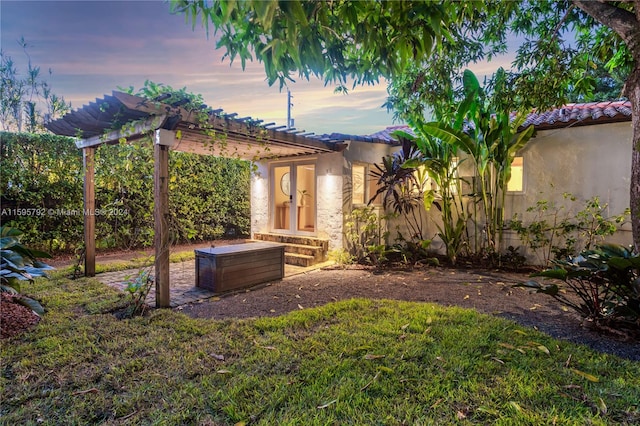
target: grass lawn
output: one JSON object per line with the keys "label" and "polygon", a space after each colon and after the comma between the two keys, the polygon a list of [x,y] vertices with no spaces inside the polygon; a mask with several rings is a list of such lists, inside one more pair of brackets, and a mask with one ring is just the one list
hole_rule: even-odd
{"label": "grass lawn", "polygon": [[91,424],[225,425],[244,424],[280,425],[373,424],[478,424],[533,425],[638,424],[640,420],[640,363],[623,360],[549,337],[506,320],[483,315],[470,310],[407,302],[355,300],[295,312],[282,317],[231,321],[196,320],[171,310],[154,310],[149,316],[120,321],[107,311],[122,303],[122,295],[91,278],[72,281],[59,276],[24,286],[24,291],[39,298],[48,311],[37,327],[26,336],[1,341],[0,424],[86,425]]}

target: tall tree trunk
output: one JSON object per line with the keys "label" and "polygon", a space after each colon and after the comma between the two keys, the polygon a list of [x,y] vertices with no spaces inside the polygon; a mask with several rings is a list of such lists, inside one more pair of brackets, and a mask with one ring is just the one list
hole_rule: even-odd
{"label": "tall tree trunk", "polygon": [[631,102],[632,110],[632,162],[630,188],[630,199],[631,219],[633,235],[633,241],[636,251],[640,250],[640,67],[636,61],[636,66],[626,82],[625,89],[626,94]]}
{"label": "tall tree trunk", "polygon": [[624,94],[631,100],[633,133],[632,140],[632,164],[630,188],[630,205],[633,236],[633,243],[636,250],[640,250],[640,0],[634,0],[632,12],[612,2],[598,1],[572,0],[573,4],[577,6],[602,24],[609,27],[619,35],[625,43],[634,60],[634,67],[625,83]]}

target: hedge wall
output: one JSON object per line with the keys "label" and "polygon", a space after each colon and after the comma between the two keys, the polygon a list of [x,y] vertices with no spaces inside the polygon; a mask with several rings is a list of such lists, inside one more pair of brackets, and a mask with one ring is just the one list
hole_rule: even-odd
{"label": "hedge wall", "polygon": [[[0,133],[0,207],[2,224],[9,223],[25,232],[23,242],[50,251],[72,250],[81,244],[83,239],[83,176],[81,151],[77,149],[72,139],[48,134]],[[245,161],[176,152],[170,152],[170,202],[172,241],[178,243],[217,239],[224,236],[237,237],[248,235],[250,224],[249,180],[250,164]],[[100,215],[96,217],[96,238],[98,248],[127,249],[153,245],[153,155],[151,141],[139,142],[99,147],[96,153],[96,208]]]}

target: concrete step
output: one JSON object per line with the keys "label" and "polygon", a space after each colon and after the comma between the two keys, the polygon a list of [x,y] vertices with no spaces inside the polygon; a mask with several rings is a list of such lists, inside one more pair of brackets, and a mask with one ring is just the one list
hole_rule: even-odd
{"label": "concrete step", "polygon": [[297,244],[311,246],[316,246],[321,247],[325,250],[328,250],[328,240],[313,237],[301,236],[296,236],[276,234],[266,233],[255,233],[253,238],[258,240],[275,242],[291,244]]}
{"label": "concrete step", "polygon": [[311,237],[286,235],[266,233],[254,233],[254,239],[260,241],[266,241],[279,243],[285,245],[285,263],[300,266],[309,266],[326,260],[328,249],[328,240]]}
{"label": "concrete step", "polygon": [[323,261],[324,253],[322,247],[297,244],[291,244],[285,243],[285,253],[300,254],[310,256],[319,261]]}
{"label": "concrete step", "polygon": [[316,262],[314,257],[306,255],[285,252],[285,263],[291,265],[306,267],[314,265]]}

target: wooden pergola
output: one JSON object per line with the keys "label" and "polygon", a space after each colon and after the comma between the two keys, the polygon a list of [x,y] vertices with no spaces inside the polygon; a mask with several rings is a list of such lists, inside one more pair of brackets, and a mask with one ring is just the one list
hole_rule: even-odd
{"label": "wooden pergola", "polygon": [[213,110],[203,105],[199,109],[187,110],[184,106],[188,100],[180,99],[167,103],[173,98],[168,94],[152,100],[120,92],[113,92],[111,96],[107,95],[46,125],[53,133],[78,138],[76,145],[83,151],[84,187],[85,276],[95,276],[95,151],[98,146],[136,140],[153,136],[154,156],[154,227],[156,307],[170,307],[168,203],[169,193],[169,178],[168,155],[170,149],[184,152],[238,158],[253,161],[265,159],[315,154],[342,150],[339,141],[271,123],[263,124],[262,120],[255,120],[250,117],[236,118],[238,114],[224,114],[222,110]]}

